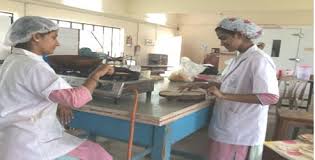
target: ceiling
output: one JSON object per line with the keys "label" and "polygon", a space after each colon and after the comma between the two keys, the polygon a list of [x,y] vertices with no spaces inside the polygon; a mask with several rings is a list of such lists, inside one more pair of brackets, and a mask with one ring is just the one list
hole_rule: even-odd
{"label": "ceiling", "polygon": [[[99,12],[100,14],[113,15],[132,18],[142,20],[146,19],[146,14],[151,13],[159,13],[168,15],[168,20],[172,20],[171,24],[177,24],[186,23],[188,19],[193,19],[195,23],[203,24],[212,19],[219,19],[226,16],[232,16],[247,17],[250,19],[257,19],[260,24],[284,24],[313,24],[313,0],[265,0],[261,1],[249,0],[89,0],[89,3],[93,1],[102,3],[103,11]],[[64,6],[64,0],[13,0],[16,1],[23,1],[29,3],[43,3],[53,5],[59,5]],[[80,3],[80,0],[72,0],[76,3]],[[198,18],[202,17],[202,19]]]}
{"label": "ceiling", "polygon": [[[127,4],[127,13],[137,13],[141,14],[150,13],[162,13],[189,14],[202,13],[235,12],[274,12],[285,11],[283,12],[292,11],[313,11],[313,0],[265,0],[261,1],[249,0],[126,0]],[[102,1],[108,1],[104,0]]]}
{"label": "ceiling", "polygon": [[[178,24],[190,23],[199,24],[217,23],[218,19],[228,16],[232,16],[245,17],[256,21],[261,24],[295,25],[308,25],[313,24],[313,0],[265,0],[261,1],[249,0],[126,0],[127,4],[127,12],[131,15],[143,15],[149,13],[163,13],[168,14],[169,17],[175,17],[177,25]],[[108,0],[103,0],[104,3]]]}

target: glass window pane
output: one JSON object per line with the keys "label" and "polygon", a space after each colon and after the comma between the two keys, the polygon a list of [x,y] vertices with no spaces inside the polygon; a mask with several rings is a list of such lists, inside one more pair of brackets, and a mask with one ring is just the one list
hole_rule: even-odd
{"label": "glass window pane", "polygon": [[94,40],[98,45],[95,49],[96,52],[103,52],[103,42],[104,40],[103,35],[104,37],[103,31],[103,27],[98,26],[94,26],[94,31],[91,32],[92,36],[93,36]]}
{"label": "glass window pane", "polygon": [[1,40],[4,40],[5,36],[9,29],[11,25],[11,17],[4,15],[0,15],[0,27],[1,25],[0,32],[0,42],[4,42]]}
{"label": "glass window pane", "polygon": [[119,43],[119,47],[120,51],[123,55],[121,56],[124,56],[123,51],[124,53],[125,41],[124,39],[125,35],[125,31],[122,27],[121,29],[119,29],[120,38]]}
{"label": "glass window pane", "polygon": [[79,48],[81,48],[85,47],[90,48],[93,52],[97,52],[106,54],[113,57],[118,57],[123,56],[124,38],[124,29],[108,27],[92,25],[90,24],[85,24],[78,22],[71,22],[55,20],[51,20],[56,23],[58,22],[60,27],[76,29],[80,30],[79,34],[80,36]]}
{"label": "glass window pane", "polygon": [[58,23],[59,27],[70,28],[70,22],[60,21],[59,20],[59,25]]}
{"label": "glass window pane", "polygon": [[85,47],[89,48],[94,52],[98,52],[100,47],[100,46],[94,37],[91,31],[81,30],[80,31],[80,43],[79,48],[81,48]]}
{"label": "glass window pane", "polygon": [[120,48],[120,29],[114,28],[113,31],[113,36],[112,41],[113,39],[112,49],[113,55],[114,57],[118,57],[122,56],[122,52]]}
{"label": "glass window pane", "polygon": [[82,30],[82,28],[83,24],[79,23],[72,23],[72,28],[74,29],[78,29]]}
{"label": "glass window pane", "polygon": [[111,56],[112,56],[112,28],[106,27],[104,27],[104,44],[103,42],[104,46],[103,44],[104,48],[104,52]]}

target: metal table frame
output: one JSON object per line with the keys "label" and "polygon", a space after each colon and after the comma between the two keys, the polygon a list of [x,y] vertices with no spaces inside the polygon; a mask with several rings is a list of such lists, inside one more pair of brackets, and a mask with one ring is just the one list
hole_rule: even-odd
{"label": "metal table frame", "polygon": [[[191,112],[190,113],[175,120],[162,125],[161,126],[152,124],[148,124],[140,122],[136,122],[135,126],[134,145],[142,146],[146,149],[140,153],[134,154],[133,160],[137,160],[141,159],[145,156],[150,154],[152,160],[170,160],[171,153],[173,144],[181,140],[187,136],[195,132],[208,124],[210,115],[212,110],[208,102],[207,106]],[[78,110],[74,112],[75,117],[71,123],[71,127],[76,128],[84,129],[92,135],[96,135],[114,139],[128,142],[129,132],[129,120],[125,119],[97,114]],[[173,151],[174,154],[179,154],[196,160],[201,158],[191,154],[180,151]]]}

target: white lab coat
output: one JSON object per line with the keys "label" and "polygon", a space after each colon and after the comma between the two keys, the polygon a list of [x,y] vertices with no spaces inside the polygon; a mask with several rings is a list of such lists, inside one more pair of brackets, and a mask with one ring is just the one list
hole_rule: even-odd
{"label": "white lab coat", "polygon": [[65,133],[63,128],[56,116],[57,104],[48,99],[49,94],[54,90],[70,88],[71,86],[56,74],[48,64],[43,61],[42,57],[26,50],[14,48],[12,54],[7,57],[0,71],[0,86],[1,90],[0,95],[0,160],[51,160],[66,154],[81,144],[83,140]]}
{"label": "white lab coat", "polygon": [[[263,143],[265,139],[268,112],[269,106],[267,105],[244,103],[219,99],[217,99],[214,108],[209,127],[209,137],[217,141],[230,144],[253,146],[254,145],[258,145]],[[233,59],[232,63],[229,66],[227,73],[222,78],[222,82],[220,90],[225,93],[240,94],[252,94],[267,93],[279,95],[278,84],[276,77],[276,68],[270,56],[258,49],[255,44],[244,53]]]}

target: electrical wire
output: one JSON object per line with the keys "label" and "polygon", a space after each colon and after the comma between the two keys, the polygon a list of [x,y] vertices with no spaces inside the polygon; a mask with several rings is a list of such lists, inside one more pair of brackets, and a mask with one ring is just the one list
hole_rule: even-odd
{"label": "electrical wire", "polygon": [[131,114],[130,115],[130,127],[129,136],[128,145],[127,160],[131,160],[132,156],[132,150],[134,134],[135,120],[136,113],[138,108],[138,90],[134,88],[130,90],[132,90],[133,91],[134,95],[134,103]]}

